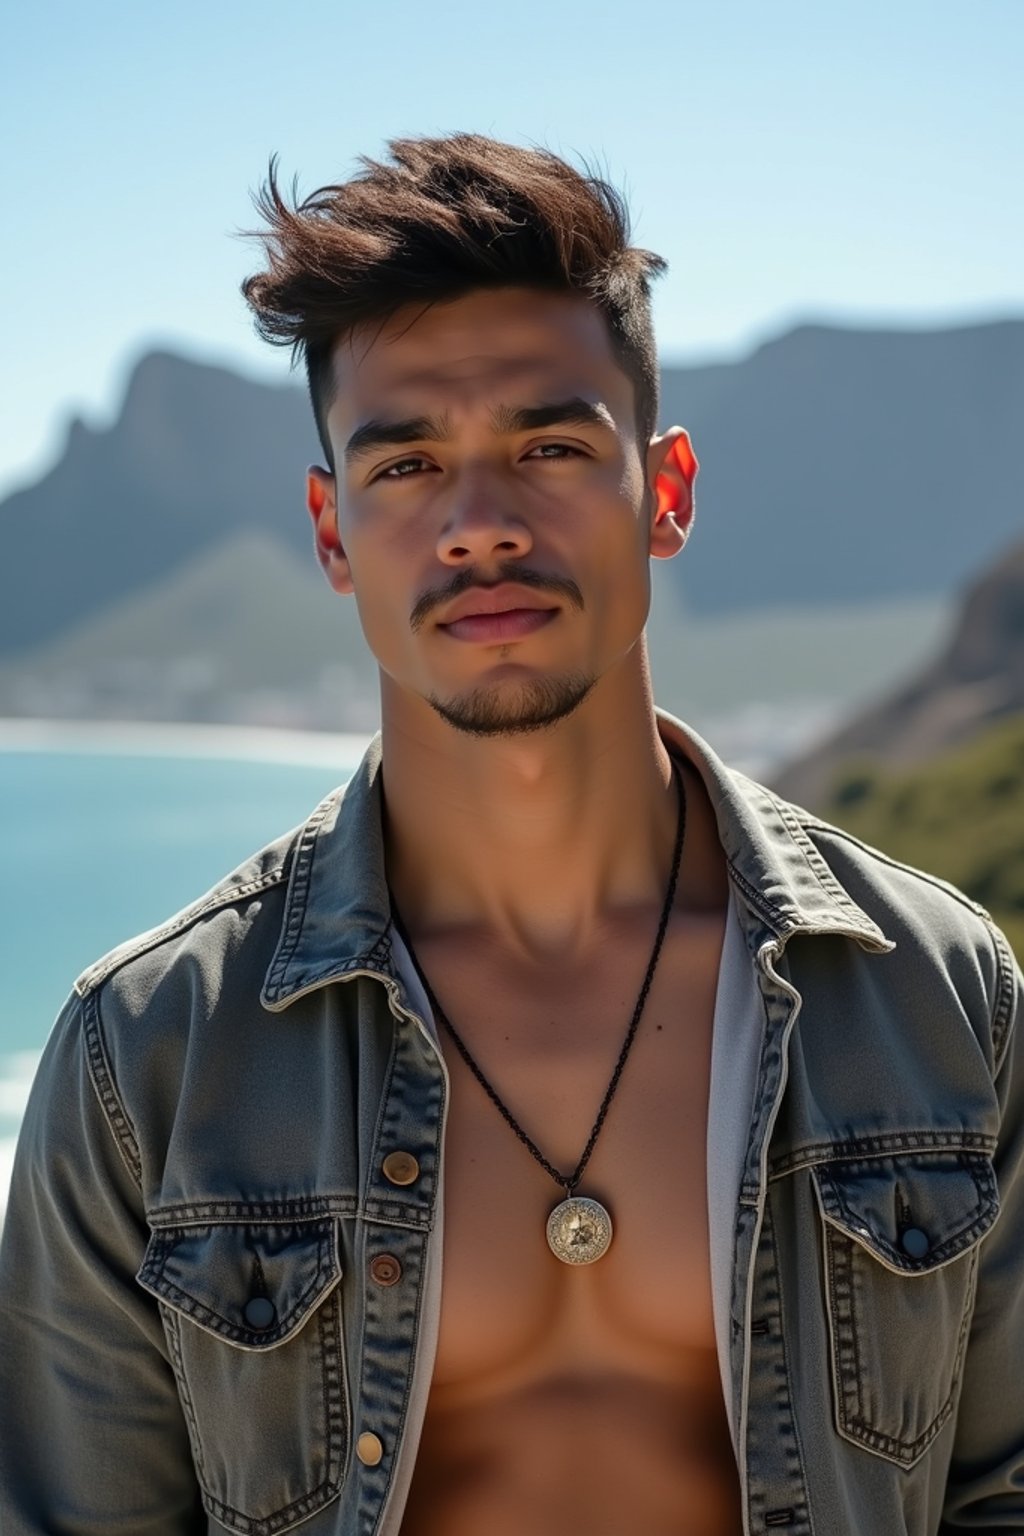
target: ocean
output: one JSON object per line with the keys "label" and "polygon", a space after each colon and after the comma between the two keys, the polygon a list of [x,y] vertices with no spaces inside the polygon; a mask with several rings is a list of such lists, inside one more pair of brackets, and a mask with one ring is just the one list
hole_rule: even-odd
{"label": "ocean", "polygon": [[8,862],[0,930],[0,1217],[5,1202],[17,1130],[39,1055],[55,1017],[80,971],[116,944],[160,922],[205,891],[251,853],[302,821],[330,789],[350,778],[369,738],[218,728],[50,726],[9,722],[0,725],[0,828]]}

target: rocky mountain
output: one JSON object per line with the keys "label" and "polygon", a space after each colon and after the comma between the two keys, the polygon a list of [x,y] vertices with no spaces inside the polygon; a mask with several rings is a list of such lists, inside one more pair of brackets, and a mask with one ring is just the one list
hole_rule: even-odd
{"label": "rocky mountain", "polygon": [[1024,542],[1018,542],[968,588],[951,638],[935,659],[907,684],[858,716],[804,757],[776,775],[775,786],[785,797],[814,808],[829,804],[841,773],[848,778],[858,765],[905,768],[924,763],[977,737],[994,723],[1024,713]]}
{"label": "rocky mountain", "polygon": [[[1024,411],[1024,320],[924,332],[800,325],[735,363],[664,368],[662,422],[688,425],[701,463],[697,530],[685,557],[671,568],[687,612],[708,618],[761,610],[950,596],[978,561],[993,557],[1020,529],[1022,468],[1017,444]],[[261,533],[307,562],[311,535],[303,501],[304,466],[320,457],[307,398],[299,384],[273,387],[158,351],[138,362],[115,425],[101,431],[73,421],[63,452],[48,474],[0,502],[0,657],[24,655],[193,565],[240,533]],[[785,668],[786,656],[758,656],[755,665]]]}

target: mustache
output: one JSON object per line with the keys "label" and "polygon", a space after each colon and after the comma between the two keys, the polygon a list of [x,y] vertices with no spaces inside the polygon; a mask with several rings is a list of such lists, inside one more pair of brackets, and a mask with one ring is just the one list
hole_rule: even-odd
{"label": "mustache", "polygon": [[460,569],[442,586],[431,588],[417,600],[410,616],[410,623],[413,633],[418,632],[433,612],[441,606],[454,600],[473,587],[490,588],[507,582],[561,596],[581,612],[584,607],[583,595],[577,584],[571,578],[548,575],[510,561],[499,567],[497,578],[485,581],[471,568]]}

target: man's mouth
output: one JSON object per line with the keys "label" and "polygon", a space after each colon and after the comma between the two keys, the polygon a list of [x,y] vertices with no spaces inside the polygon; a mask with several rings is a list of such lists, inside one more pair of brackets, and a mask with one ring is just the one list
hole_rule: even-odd
{"label": "man's mouth", "polygon": [[544,603],[540,594],[506,583],[492,588],[473,588],[462,595],[450,608],[447,618],[438,625],[447,634],[455,639],[480,643],[500,643],[522,638],[547,625],[559,612],[558,606]]}
{"label": "man's mouth", "polygon": [[556,617],[559,610],[555,608],[513,608],[493,613],[477,613],[469,614],[440,626],[443,631],[457,640],[472,641],[479,643],[502,643],[522,638],[545,626]]}

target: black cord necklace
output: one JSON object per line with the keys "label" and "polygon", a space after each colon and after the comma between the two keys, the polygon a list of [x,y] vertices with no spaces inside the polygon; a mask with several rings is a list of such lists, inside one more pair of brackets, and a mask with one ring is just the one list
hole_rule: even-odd
{"label": "black cord necklace", "polygon": [[465,1063],[523,1145],[556,1183],[565,1190],[565,1198],[552,1209],[547,1222],[547,1241],[555,1256],[572,1265],[592,1263],[606,1252],[612,1237],[612,1222],[607,1208],[598,1201],[575,1194],[591,1157],[631,1049],[657,965],[674,900],[683,849],[686,820],[686,795],[680,771],[673,766],[679,805],[677,830],[671,870],[654,946],[619,1056],[581,1157],[571,1175],[559,1172],[529,1137],[490,1084],[438,1002],[420,966],[392,895],[391,902],[392,919],[406,946],[435,1015],[447,1031]]}

